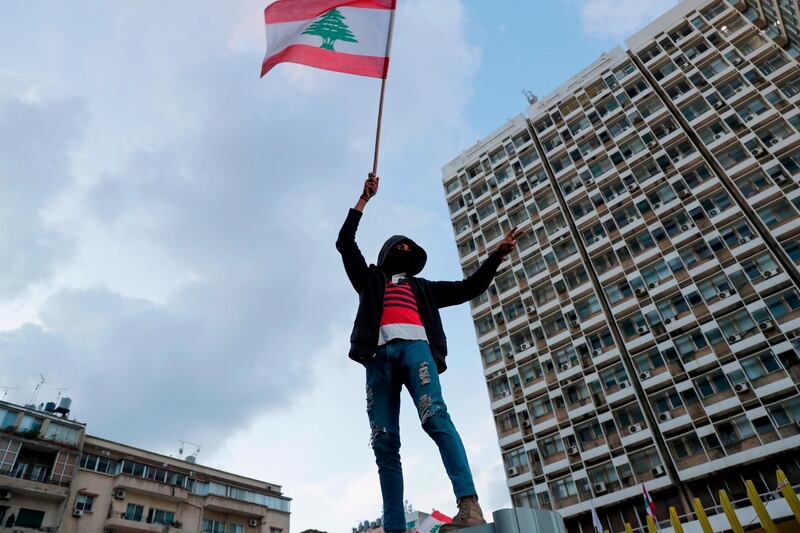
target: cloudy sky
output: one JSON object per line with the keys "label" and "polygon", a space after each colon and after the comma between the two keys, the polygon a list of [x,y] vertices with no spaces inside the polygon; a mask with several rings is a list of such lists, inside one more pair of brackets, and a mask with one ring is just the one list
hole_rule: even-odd
{"label": "cloudy sky", "polygon": [[[73,414],[94,434],[175,455],[179,439],[200,443],[202,463],[282,484],[293,501],[292,531],[313,527],[337,533],[380,515],[380,498],[364,406],[364,369],[346,358],[348,333],[356,303],[332,242],[370,167],[379,81],[282,64],[262,80],[257,77],[263,52],[262,0],[171,2],[29,1],[8,6],[0,22],[0,132],[0,370],[0,386],[11,387],[7,400],[28,403],[41,373],[46,379],[37,401],[53,400],[61,386],[74,402]],[[387,234],[408,233],[429,250],[428,278],[459,278],[460,272],[441,186],[440,167],[526,106],[521,89],[544,94],[668,7],[674,0],[400,0],[384,121],[380,194],[368,207],[358,239],[367,257],[374,257]],[[446,398],[467,447],[483,503],[493,509],[509,505],[495,433],[467,306],[444,313],[450,344],[450,370],[442,377]],[[435,446],[421,430],[411,401],[405,401],[401,420],[407,497],[419,509],[453,511],[453,498]]]}

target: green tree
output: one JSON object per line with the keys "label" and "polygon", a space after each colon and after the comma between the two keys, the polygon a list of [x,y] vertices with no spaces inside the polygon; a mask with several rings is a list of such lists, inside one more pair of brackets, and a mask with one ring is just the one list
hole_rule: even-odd
{"label": "green tree", "polygon": [[305,34],[316,35],[322,37],[323,41],[321,48],[329,50],[334,50],[334,42],[338,40],[355,43],[358,42],[344,21],[344,17],[338,9],[333,9],[321,15],[308,29],[302,33]]}

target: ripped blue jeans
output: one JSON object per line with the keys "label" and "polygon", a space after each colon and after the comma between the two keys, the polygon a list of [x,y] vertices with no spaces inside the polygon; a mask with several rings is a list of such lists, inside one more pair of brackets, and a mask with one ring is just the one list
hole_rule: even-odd
{"label": "ripped blue jeans", "polygon": [[401,389],[405,384],[415,404],[423,429],[437,444],[441,457],[457,498],[476,494],[472,477],[463,443],[448,413],[443,399],[436,365],[427,342],[421,341],[396,340],[379,347],[375,356],[366,364],[367,398],[367,409],[371,430],[371,443],[377,463],[383,500],[384,527],[385,531],[405,531],[406,527],[403,500],[403,477],[399,452],[400,446],[399,422]]}

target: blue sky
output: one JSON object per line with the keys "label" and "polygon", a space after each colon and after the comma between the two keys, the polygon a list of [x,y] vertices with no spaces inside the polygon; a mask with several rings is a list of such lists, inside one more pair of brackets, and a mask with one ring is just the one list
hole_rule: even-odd
{"label": "blue sky", "polygon": [[[0,130],[11,133],[0,146],[0,265],[0,386],[12,386],[9,401],[27,403],[41,372],[48,379],[38,400],[53,400],[57,386],[73,399],[73,413],[96,435],[175,455],[180,439],[203,444],[200,462],[282,484],[293,501],[292,531],[313,527],[337,533],[380,513],[380,498],[364,406],[364,370],[345,356],[357,297],[347,283],[333,242],[348,207],[355,203],[371,161],[379,81],[282,64],[262,80],[257,78],[264,45],[261,0],[111,3],[89,0],[62,5],[32,0],[9,7],[0,21]],[[388,89],[381,155],[381,192],[368,206],[358,237],[366,256],[374,257],[387,235],[405,232],[428,249],[430,259],[423,275],[433,279],[461,277],[441,184],[440,167],[524,108],[523,88],[543,95],[674,2],[670,0],[547,0],[523,1],[401,0]],[[466,445],[481,498],[487,508],[500,508],[509,501],[468,306],[444,313],[450,347],[449,370],[442,378],[446,399]],[[404,399],[401,424],[407,497],[419,509],[454,512],[454,501],[435,446],[421,430],[412,405]]]}

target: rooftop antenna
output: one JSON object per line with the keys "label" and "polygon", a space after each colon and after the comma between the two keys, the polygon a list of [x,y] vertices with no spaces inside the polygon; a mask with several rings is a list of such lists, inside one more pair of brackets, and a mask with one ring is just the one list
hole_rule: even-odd
{"label": "rooftop antenna", "polygon": [[61,397],[62,391],[68,390],[68,387],[51,387],[50,390],[58,390],[57,397],[55,402],[57,405]]}
{"label": "rooftop antenna", "polygon": [[35,404],[35,401],[39,391],[42,385],[46,382],[45,377],[41,374],[39,374],[41,379],[39,383],[36,386],[34,390],[32,398],[30,402],[30,404]]}
{"label": "rooftop antenna", "polygon": [[525,89],[527,90],[522,90],[522,94],[526,97],[527,100],[530,105],[533,105],[537,103],[539,99],[538,98],[532,91]]}
{"label": "rooftop antenna", "polygon": [[14,390],[18,390],[18,387],[0,387],[0,391],[4,392],[3,393],[2,398],[0,398],[0,400],[4,400],[7,396],[9,391]]}
{"label": "rooftop antenna", "polygon": [[192,442],[181,440],[178,441],[182,444],[179,449],[179,457],[183,459],[184,448],[185,448],[187,444],[193,446],[195,449],[194,453],[187,456],[184,460],[194,463],[197,459],[197,455],[198,455],[201,449],[201,445]]}

